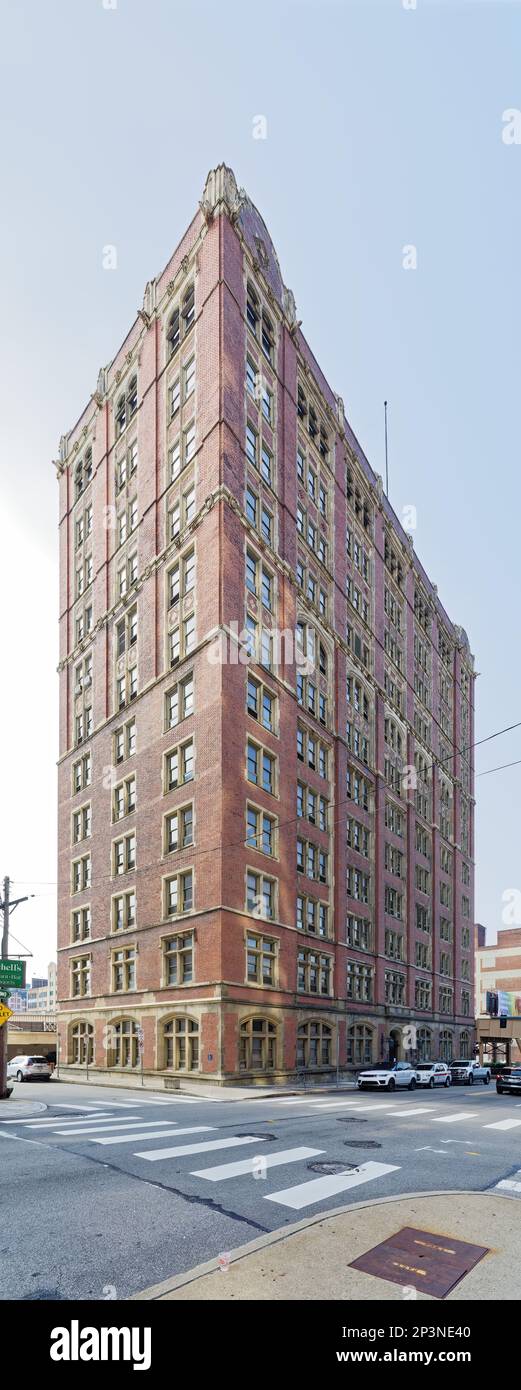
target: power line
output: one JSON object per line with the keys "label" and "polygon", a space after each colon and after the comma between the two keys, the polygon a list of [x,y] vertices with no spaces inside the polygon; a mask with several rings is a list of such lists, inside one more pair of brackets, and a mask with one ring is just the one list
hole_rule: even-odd
{"label": "power line", "polygon": [[486,775],[515,766],[519,765],[521,764],[521,760],[516,760],[516,761],[485,770],[475,775],[480,777]]}
{"label": "power line", "polygon": [[[221,842],[217,845],[199,849],[194,851],[190,858],[194,858],[199,855],[223,851],[241,846],[248,848],[246,836],[239,840],[230,842]],[[521,720],[520,722],[499,730],[468,746],[469,749],[490,741],[516,728],[521,727]],[[59,886],[60,881],[56,880],[49,881],[39,880],[12,880],[13,883],[17,883],[23,886],[48,886],[55,887]],[[275,816],[277,831],[301,821],[311,824],[306,817],[296,816],[279,822]],[[328,812],[349,804],[360,805],[352,798],[345,798],[338,802],[329,802],[328,807]],[[165,862],[163,857],[135,869],[134,874],[144,872]],[[481,776],[521,764],[521,760],[503,765],[475,774]],[[97,878],[97,883],[106,880],[117,881],[117,875],[108,874]],[[366,773],[371,775],[371,768],[360,768],[360,776],[365,777]],[[55,895],[37,894],[32,897],[54,896]],[[340,821],[334,821],[332,825],[338,825]],[[79,842],[78,848],[87,842]],[[120,822],[115,822],[113,826],[117,827]],[[392,795],[393,789],[388,788]],[[185,784],[188,788],[191,783]],[[98,781],[102,782],[102,776]],[[320,796],[318,790],[316,796]],[[91,790],[91,787],[84,790]],[[252,782],[251,786],[256,786]],[[252,845],[252,849],[256,848]]]}

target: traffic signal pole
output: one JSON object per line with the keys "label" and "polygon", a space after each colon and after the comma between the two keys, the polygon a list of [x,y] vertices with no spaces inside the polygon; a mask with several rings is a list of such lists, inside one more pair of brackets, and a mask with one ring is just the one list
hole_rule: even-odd
{"label": "traffic signal pole", "polygon": [[[19,903],[28,900],[28,895],[14,900],[10,900],[10,878],[6,876],[3,882],[3,899],[0,905],[3,917],[2,928],[2,943],[1,958],[7,961],[9,953],[9,921],[11,913]],[[7,1084],[7,1054],[8,1050],[7,1031],[7,1023],[0,1027],[0,1100],[7,1098],[9,1094]],[[3,996],[0,992],[0,1002]]]}
{"label": "traffic signal pole", "polygon": [[[10,908],[10,880],[7,876],[4,880],[4,887],[2,907],[3,914],[2,943],[1,958],[6,959],[8,955],[9,922]],[[0,1099],[4,1099],[8,1096],[7,1083],[7,1024],[0,1028]]]}

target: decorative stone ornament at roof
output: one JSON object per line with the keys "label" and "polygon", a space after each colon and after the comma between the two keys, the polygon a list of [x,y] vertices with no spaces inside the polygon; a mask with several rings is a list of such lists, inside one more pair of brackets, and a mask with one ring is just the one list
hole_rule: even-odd
{"label": "decorative stone ornament at roof", "polygon": [[261,267],[265,270],[269,267],[269,256],[264,242],[257,234],[254,238],[255,245],[257,250],[258,259]]}
{"label": "decorative stone ornament at roof", "polygon": [[155,278],[147,282],[144,293],[142,309],[138,309],[138,315],[142,320],[147,328],[148,327],[154,314],[156,307],[156,290],[157,286]]}
{"label": "decorative stone ornament at roof", "polygon": [[65,434],[61,436],[59,443],[59,459],[62,464],[66,462],[68,454],[70,434]]}
{"label": "decorative stone ornament at roof", "polygon": [[344,402],[341,396],[335,393],[335,410],[338,423],[341,429],[345,431],[345,413]]}
{"label": "decorative stone ornament at roof", "polygon": [[288,324],[289,329],[291,333],[295,332],[300,325],[300,322],[297,318],[297,312],[295,298],[293,292],[284,285],[283,288],[283,306],[284,314]]}
{"label": "decorative stone ornament at roof", "polygon": [[223,163],[215,169],[209,171],[200,205],[201,210],[207,224],[211,222],[220,207],[227,212],[232,222],[236,222],[247,199],[246,190],[238,188],[234,172]]}
{"label": "decorative stone ornament at roof", "polygon": [[96,389],[93,394],[93,398],[98,407],[101,409],[106,395],[107,387],[107,368],[100,368],[97,379]]}

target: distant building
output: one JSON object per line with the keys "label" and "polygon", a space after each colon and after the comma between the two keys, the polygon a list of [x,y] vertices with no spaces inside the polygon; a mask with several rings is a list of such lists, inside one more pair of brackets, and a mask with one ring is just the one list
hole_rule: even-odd
{"label": "distant building", "polygon": [[[495,1060],[521,1062],[521,928],[512,928],[497,931],[497,943],[486,945],[486,930],[480,923],[475,926],[475,989],[478,1041]],[[509,1012],[502,1024],[500,1016],[492,1017],[487,1009],[487,998],[489,994],[507,995],[504,1006]],[[501,1013],[501,998],[498,1012]]]}
{"label": "distant building", "polygon": [[16,1013],[26,1012],[37,1013],[52,1013],[56,1011],[57,977],[57,967],[55,962],[50,962],[48,969],[48,977],[33,977],[30,986],[13,991],[9,998],[9,1007]]}

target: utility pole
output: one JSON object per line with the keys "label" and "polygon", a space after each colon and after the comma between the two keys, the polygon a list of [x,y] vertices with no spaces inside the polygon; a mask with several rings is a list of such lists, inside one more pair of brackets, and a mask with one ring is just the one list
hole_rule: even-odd
{"label": "utility pole", "polygon": [[[1,959],[7,960],[9,953],[9,924],[10,914],[16,907],[20,903],[28,900],[28,895],[12,900],[10,898],[10,877],[6,876],[3,882],[3,899],[0,905],[3,914]],[[8,1093],[7,1084],[7,1023],[0,1027],[0,1100],[7,1098]],[[0,1001],[2,997],[0,993]]]}

